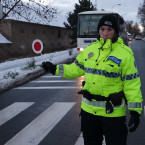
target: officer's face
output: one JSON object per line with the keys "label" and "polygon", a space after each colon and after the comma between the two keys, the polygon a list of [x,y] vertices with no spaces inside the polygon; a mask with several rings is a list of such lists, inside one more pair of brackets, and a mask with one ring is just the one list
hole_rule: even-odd
{"label": "officer's face", "polygon": [[111,27],[107,26],[101,26],[99,30],[100,37],[103,38],[104,38],[104,40],[108,39],[112,39],[113,38],[115,34],[115,30]]}

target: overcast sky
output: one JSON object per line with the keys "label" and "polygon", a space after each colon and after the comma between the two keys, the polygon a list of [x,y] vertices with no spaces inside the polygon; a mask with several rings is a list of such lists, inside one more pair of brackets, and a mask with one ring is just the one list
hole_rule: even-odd
{"label": "overcast sky", "polygon": [[[111,11],[116,12],[123,16],[123,18],[126,20],[124,21],[129,20],[133,20],[135,22],[139,22],[138,17],[137,19],[137,14],[139,5],[143,3],[144,0],[91,0],[91,2],[95,5],[97,2],[97,9],[99,10],[103,9],[107,11]],[[66,13],[74,10],[74,7],[75,3],[78,3],[78,0],[54,0],[56,1],[52,1],[57,4],[56,5],[59,11],[59,15],[60,13],[61,15],[66,16]],[[122,5],[117,5],[120,4]]]}

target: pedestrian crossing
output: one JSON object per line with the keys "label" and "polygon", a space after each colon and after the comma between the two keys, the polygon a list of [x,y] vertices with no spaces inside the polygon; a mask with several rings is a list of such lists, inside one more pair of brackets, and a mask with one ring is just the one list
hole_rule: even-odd
{"label": "pedestrian crossing", "polygon": [[[3,145],[20,145],[21,142],[21,145],[39,145],[39,144],[50,132],[59,122],[70,110],[76,103],[74,102],[54,102],[52,105],[43,112],[36,118],[25,127],[8,141]],[[35,102],[16,102],[12,104],[11,105],[0,111],[0,126],[15,117],[23,111],[27,109],[31,106],[35,104]],[[78,139],[74,145],[83,145],[83,138],[81,133],[80,135],[78,138]],[[102,144],[105,145],[105,143]]]}
{"label": "pedestrian crossing", "polygon": [[[84,141],[83,140],[82,133],[81,133],[78,139],[75,144],[76,145],[83,145]],[[105,141],[104,139],[102,145],[106,145]]]}
{"label": "pedestrian crossing", "polygon": [[[24,90],[39,90],[37,89],[41,90],[56,89],[81,89],[82,87],[82,85],[75,85],[76,86],[69,85],[68,87],[67,83],[81,83],[79,84],[83,83],[81,82],[84,81],[85,78],[83,77],[81,77],[77,79],[71,80],[72,79],[68,80],[70,79],[65,79],[59,76],[45,75],[46,76],[42,76],[40,81],[40,78],[39,80],[31,81],[30,84],[34,84],[35,82],[35,86],[21,86],[13,89]],[[61,87],[61,83],[65,84],[67,85],[62,86]],[[38,84],[43,83],[43,86],[41,86]],[[51,84],[51,86],[48,86],[48,84]]]}
{"label": "pedestrian crossing", "polygon": [[4,145],[19,145],[20,141],[21,143],[21,145],[38,145],[41,141],[53,128],[65,115],[75,104],[75,103],[55,102],[55,103],[42,113],[34,120],[29,124],[22,130],[17,134],[10,140]]}
{"label": "pedestrian crossing", "polygon": [[[47,108],[31,121],[28,123],[23,127],[15,134],[7,140],[2,144],[0,142],[0,145],[38,145],[43,141],[60,122],[60,121],[64,119],[65,116],[69,115],[68,113],[76,104],[76,102],[53,102],[52,105]],[[35,106],[36,102],[16,102],[12,104],[1,110],[0,111],[0,128],[8,122],[10,122],[23,112],[27,110],[27,111],[32,109],[31,106]],[[69,83],[67,82],[76,83],[80,83],[84,80],[83,79],[75,80],[60,80],[57,78],[61,78],[58,76],[45,76],[41,77],[45,79],[46,80],[37,80],[29,82],[31,83],[36,83],[34,84],[45,83]],[[77,86],[35,86],[31,85],[33,86],[26,86],[15,88],[16,89],[30,89],[28,90],[35,89],[72,89],[81,88],[81,85]],[[84,145],[82,134],[78,135],[79,134],[73,136],[78,136],[78,138],[74,144],[75,145]],[[46,144],[49,145],[56,145],[54,144]],[[105,145],[104,141],[102,145]],[[57,80],[55,80],[53,79],[57,79]],[[1,141],[1,136],[0,139]]]}
{"label": "pedestrian crossing", "polygon": [[81,88],[79,89],[83,88],[80,86],[53,86],[47,87],[48,86],[44,87],[19,87],[14,89],[24,89],[28,90],[37,89],[35,90],[42,89],[76,89]]}
{"label": "pedestrian crossing", "polygon": [[0,111],[0,126],[7,122],[7,121],[11,119],[20,113],[24,110],[28,108],[29,107],[35,103],[33,102],[18,102],[14,103],[11,105]]}

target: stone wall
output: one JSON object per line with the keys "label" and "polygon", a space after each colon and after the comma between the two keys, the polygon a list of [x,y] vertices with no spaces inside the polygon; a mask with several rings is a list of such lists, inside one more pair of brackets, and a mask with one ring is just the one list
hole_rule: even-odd
{"label": "stone wall", "polygon": [[[76,45],[71,45],[72,40],[70,37],[70,36],[72,33],[72,31],[65,29],[66,28],[51,26],[38,24],[25,22],[18,21],[12,20],[4,20],[0,25],[0,33],[6,37],[6,38],[12,42],[13,43],[7,46],[6,45],[1,47],[0,48],[1,49],[6,49],[9,58],[21,57],[34,56],[38,55],[39,54],[35,54],[32,49],[32,42],[36,39],[40,39],[43,43],[43,50],[42,54],[47,53],[53,52],[55,51],[59,51],[76,47]],[[5,48],[8,47],[9,47],[9,49]],[[0,51],[1,54],[1,50]]]}

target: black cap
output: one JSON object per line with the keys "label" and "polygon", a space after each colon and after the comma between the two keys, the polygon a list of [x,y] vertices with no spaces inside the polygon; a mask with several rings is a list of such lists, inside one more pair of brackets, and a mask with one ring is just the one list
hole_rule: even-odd
{"label": "black cap", "polygon": [[118,34],[119,33],[118,24],[116,19],[115,16],[112,15],[112,14],[108,14],[104,16],[100,19],[100,20],[98,24],[98,32],[99,34],[99,30],[101,26],[109,26],[115,29],[115,32]]}

